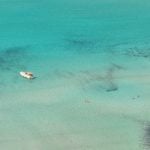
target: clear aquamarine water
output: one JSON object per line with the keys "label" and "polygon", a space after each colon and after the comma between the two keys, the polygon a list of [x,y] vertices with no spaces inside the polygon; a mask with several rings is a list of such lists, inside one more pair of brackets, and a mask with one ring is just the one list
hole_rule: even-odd
{"label": "clear aquamarine water", "polygon": [[[5,150],[76,150],[144,150],[150,148],[150,111],[149,106],[150,76],[150,34],[149,30],[150,18],[150,2],[147,0],[139,1],[141,0],[95,0],[91,1],[87,0],[76,1],[62,0],[58,1],[48,0],[39,1],[31,0],[5,0],[7,1],[0,0],[0,101],[0,149]],[[34,80],[27,80],[20,77],[18,72],[28,70],[33,72],[38,77]]]}

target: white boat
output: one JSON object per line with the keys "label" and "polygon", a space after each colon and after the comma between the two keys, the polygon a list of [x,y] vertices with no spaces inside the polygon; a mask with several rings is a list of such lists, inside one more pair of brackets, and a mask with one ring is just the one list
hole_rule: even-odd
{"label": "white boat", "polygon": [[25,72],[21,71],[20,74],[22,77],[29,79],[33,79],[34,78],[33,73],[29,72]]}

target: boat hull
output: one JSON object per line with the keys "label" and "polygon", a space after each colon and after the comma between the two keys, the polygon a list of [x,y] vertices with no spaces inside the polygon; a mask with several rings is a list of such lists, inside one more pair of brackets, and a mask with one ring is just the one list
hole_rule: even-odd
{"label": "boat hull", "polygon": [[24,71],[20,72],[20,75],[25,78],[29,79],[33,79],[33,76],[31,76],[27,74],[25,73],[27,72],[22,72]]}

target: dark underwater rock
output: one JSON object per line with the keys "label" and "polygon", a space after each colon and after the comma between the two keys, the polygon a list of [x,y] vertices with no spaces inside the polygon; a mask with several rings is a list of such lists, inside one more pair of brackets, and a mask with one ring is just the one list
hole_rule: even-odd
{"label": "dark underwater rock", "polygon": [[133,45],[132,45],[125,43],[121,44],[120,42],[120,44],[116,45],[118,44],[112,46],[110,49],[111,49],[111,53],[115,55],[117,54],[120,55],[124,55],[132,57],[148,58],[150,58],[150,45],[144,44],[142,45],[141,43],[140,46],[136,45],[137,46]]}
{"label": "dark underwater rock", "polygon": [[118,86],[114,83],[113,83],[108,86],[110,87],[107,87],[106,91],[109,92],[113,92],[118,90]]}
{"label": "dark underwater rock", "polygon": [[149,149],[150,149],[150,122],[149,125],[148,123],[144,129],[144,146]]}
{"label": "dark underwater rock", "polygon": [[96,47],[97,49],[98,43],[99,43],[97,39],[94,39],[85,35],[70,35],[70,37],[65,38],[64,41],[66,49],[70,51],[70,50],[78,53],[95,53]]}
{"label": "dark underwater rock", "polygon": [[27,56],[27,51],[26,51],[28,47],[26,46],[22,46],[24,47],[12,47],[5,49],[1,51],[0,52],[0,70],[6,71],[15,70],[18,68],[18,69],[25,68],[25,63],[24,65],[23,60],[25,60]]}

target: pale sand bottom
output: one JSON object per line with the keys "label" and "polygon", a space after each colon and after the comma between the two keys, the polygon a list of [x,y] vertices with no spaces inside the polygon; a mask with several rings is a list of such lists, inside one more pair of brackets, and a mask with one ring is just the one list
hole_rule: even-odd
{"label": "pale sand bottom", "polygon": [[62,84],[52,88],[39,90],[25,91],[7,95],[1,95],[1,103],[0,116],[1,120],[0,129],[1,134],[0,141],[0,145],[1,149],[6,150],[12,149],[18,150],[22,149],[35,150],[47,150],[51,149],[56,150],[68,149],[73,150],[97,150],[101,149],[108,150],[142,150],[144,146],[144,139],[145,133],[144,129],[150,120],[148,116],[150,115],[148,96],[149,86],[148,87],[149,77],[138,77],[134,78],[130,76],[126,77],[119,77],[116,79],[119,84],[119,91],[107,92],[103,90],[92,92],[91,93],[87,86],[82,89],[80,84],[68,84],[71,83],[76,83],[76,81],[71,80],[66,84]]}

